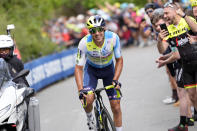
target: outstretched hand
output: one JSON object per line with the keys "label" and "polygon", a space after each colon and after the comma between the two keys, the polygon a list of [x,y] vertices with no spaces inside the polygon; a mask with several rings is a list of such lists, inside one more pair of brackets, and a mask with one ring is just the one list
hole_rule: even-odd
{"label": "outstretched hand", "polygon": [[158,63],[158,66],[157,67],[159,68],[164,66],[165,65],[165,61],[163,60],[156,60],[156,63]]}
{"label": "outstretched hand", "polygon": [[187,33],[190,44],[197,42],[197,36],[193,36],[188,34]]}
{"label": "outstretched hand", "polygon": [[185,14],[182,9],[178,8],[180,9],[176,10],[176,13],[182,17],[185,15]]}
{"label": "outstretched hand", "polygon": [[156,61],[157,64],[158,62],[158,68],[159,68],[165,65],[166,64],[165,60],[168,58],[164,55],[165,56],[160,56]]}

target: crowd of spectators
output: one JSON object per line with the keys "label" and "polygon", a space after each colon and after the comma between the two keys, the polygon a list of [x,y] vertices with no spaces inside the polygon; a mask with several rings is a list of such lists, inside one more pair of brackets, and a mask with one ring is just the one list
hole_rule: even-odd
{"label": "crowd of spectators", "polygon": [[144,8],[139,8],[132,3],[123,3],[121,4],[117,2],[113,4],[109,4],[108,2],[104,2],[105,6],[98,5],[98,9],[94,8],[87,11],[86,14],[80,14],[76,16],[66,17],[67,16],[62,16],[58,18],[48,21],[45,22],[45,26],[42,29],[42,33],[43,37],[47,36],[51,38],[52,42],[53,42],[61,46],[63,46],[67,48],[70,47],[77,46],[80,39],[84,36],[88,34],[88,31],[86,27],[86,20],[92,15],[96,15],[96,14],[100,15],[105,19],[106,23],[106,28],[118,34],[120,38],[121,42],[121,46],[126,46],[133,45],[141,47],[147,46],[153,44],[154,42],[151,29],[150,22],[145,12]]}

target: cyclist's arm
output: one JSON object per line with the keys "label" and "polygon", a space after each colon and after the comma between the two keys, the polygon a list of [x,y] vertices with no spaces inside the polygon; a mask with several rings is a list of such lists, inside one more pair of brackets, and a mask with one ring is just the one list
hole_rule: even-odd
{"label": "cyclist's arm", "polygon": [[122,71],[123,65],[123,60],[122,55],[120,58],[116,58],[115,70],[115,74],[113,80],[118,80]]}
{"label": "cyclist's arm", "polygon": [[120,41],[118,35],[116,35],[116,39],[114,47],[114,53],[116,62],[115,67],[115,72],[113,80],[118,80],[122,71],[123,65],[123,59],[121,53]]}
{"label": "cyclist's arm", "polygon": [[76,59],[75,74],[74,72],[76,82],[78,89],[78,91],[82,89],[83,89],[83,67],[86,61],[85,55],[86,53],[86,44],[85,46],[86,42],[86,38],[83,38],[79,43],[77,56]]}
{"label": "cyclist's arm", "polygon": [[76,65],[75,67],[75,71],[74,75],[75,73],[75,78],[78,89],[78,91],[82,89],[83,89],[83,66]]}

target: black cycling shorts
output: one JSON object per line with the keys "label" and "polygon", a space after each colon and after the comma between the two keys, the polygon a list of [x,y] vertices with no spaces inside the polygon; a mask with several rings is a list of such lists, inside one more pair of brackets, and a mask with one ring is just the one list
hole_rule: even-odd
{"label": "black cycling shorts", "polygon": [[188,89],[191,88],[196,88],[197,86],[197,64],[187,64],[189,65],[184,65],[183,68],[183,74],[184,88]]}
{"label": "black cycling shorts", "polygon": [[[102,68],[96,68],[92,66],[87,63],[86,64],[84,70],[83,88],[87,91],[94,90],[96,89],[98,81],[98,79],[102,79],[103,80],[103,84],[104,88],[106,86],[112,85],[112,81],[114,76],[115,71],[113,62],[111,65],[110,65],[106,67]],[[108,96],[109,100],[120,100],[121,98],[121,97],[115,88],[111,88],[113,89],[106,90],[106,92]]]}
{"label": "black cycling shorts", "polygon": [[183,68],[179,67],[181,68],[177,68],[176,71],[176,82],[178,87],[180,88],[184,88],[183,75]]}

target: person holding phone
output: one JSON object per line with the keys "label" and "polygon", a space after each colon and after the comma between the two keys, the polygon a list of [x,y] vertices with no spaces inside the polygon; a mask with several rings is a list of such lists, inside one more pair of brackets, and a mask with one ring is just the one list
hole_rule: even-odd
{"label": "person holding phone", "polygon": [[[176,4],[168,2],[164,6],[164,17],[166,21],[170,24],[168,27],[169,35],[166,39],[169,44],[170,44],[172,51],[170,54],[162,56],[157,60],[158,66],[159,68],[167,64],[177,60],[181,66],[180,70],[176,71],[178,72],[177,79],[183,82],[178,86],[185,89],[181,91],[186,91],[189,95],[189,97],[192,103],[197,110],[197,93],[196,89],[197,85],[197,80],[194,78],[197,78],[197,68],[195,68],[197,65],[197,48],[196,48],[190,44],[187,36],[188,32],[190,34],[197,32],[197,22],[193,18],[186,15]],[[180,99],[180,121],[178,125],[172,128],[168,129],[168,131],[186,131],[188,130],[187,123],[187,112],[188,108],[186,102],[187,104],[187,99]]]}
{"label": "person holding phone", "polygon": [[161,30],[165,30],[167,34],[166,34],[168,37],[169,33],[167,27],[165,23],[161,24],[160,23],[160,28]]}
{"label": "person holding phone", "polygon": [[[167,54],[171,52],[171,50],[168,44],[165,44],[165,41],[163,41],[160,39],[160,35],[164,35],[161,37],[163,38],[169,34],[167,33],[166,33],[163,27],[159,27],[161,26],[159,25],[166,24],[164,17],[163,8],[159,8],[154,10],[153,15],[152,21],[151,21],[154,28],[155,36],[155,38],[157,41],[158,42],[157,47],[160,54]],[[179,104],[179,100],[177,92],[177,86],[175,76],[175,66],[177,62],[173,62],[175,63],[170,63],[166,65],[166,72],[169,78],[170,86],[172,90],[172,96],[168,97],[163,100],[163,103],[168,104],[173,104],[174,102],[174,106],[178,106]],[[165,30],[167,28],[166,26]]]}

